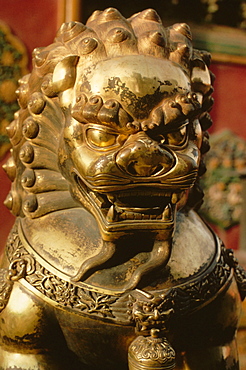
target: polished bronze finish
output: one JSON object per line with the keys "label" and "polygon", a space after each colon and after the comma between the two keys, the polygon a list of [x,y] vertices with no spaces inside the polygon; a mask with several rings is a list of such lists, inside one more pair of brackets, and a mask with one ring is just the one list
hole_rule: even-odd
{"label": "polished bronze finish", "polygon": [[239,369],[235,338],[241,302],[245,295],[245,273],[238,265],[231,251],[227,251],[221,242],[194,211],[203,200],[198,178],[204,173],[203,156],[208,149],[207,130],[211,123],[208,112],[212,106],[212,77],[208,69],[210,55],[193,49],[190,28],[185,24],[177,24],[165,29],[156,11],[149,9],[126,19],[114,8],[93,13],[86,26],[74,21],[62,25],[53,44],[33,51],[33,72],[22,79],[18,90],[20,109],[8,129],[13,148],[12,156],[5,168],[13,184],[5,205],[18,217],[9,236],[1,269],[1,287],[0,364],[4,370],[15,366],[19,369],[79,369],[134,370],[174,369],[178,370]]}

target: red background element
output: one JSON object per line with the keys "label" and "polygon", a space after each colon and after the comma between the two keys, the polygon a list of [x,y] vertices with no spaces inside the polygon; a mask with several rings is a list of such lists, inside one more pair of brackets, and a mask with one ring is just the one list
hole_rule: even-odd
{"label": "red background element", "polygon": [[215,104],[211,113],[214,123],[210,132],[220,131],[227,128],[246,140],[246,102],[245,98],[246,94],[246,65],[213,63],[211,67],[212,72],[215,74],[216,78],[214,85],[215,90],[213,96],[215,100]]}
{"label": "red background element", "polygon": [[34,48],[49,45],[53,40],[57,30],[58,26],[59,3],[63,1],[60,0],[0,0],[0,20],[6,23],[11,29],[12,33],[16,35],[25,45],[31,61],[31,55]]}
{"label": "red background element", "polygon": [[[31,57],[33,49],[37,47],[46,46],[52,43],[58,28],[58,21],[60,12],[59,8],[63,2],[62,0],[0,0],[0,20],[6,23],[10,28],[13,34],[17,36],[22,41],[26,47],[30,61],[29,68],[31,68]],[[0,251],[5,244],[8,233],[14,221],[14,218],[9,211],[3,204],[4,201],[9,191],[11,184],[2,168],[3,163],[6,161],[7,157],[0,161],[0,182],[1,186],[0,195]]]}
{"label": "red background element", "polygon": [[[213,121],[213,125],[209,131],[211,134],[225,129],[229,129],[237,135],[245,139],[246,141],[246,103],[245,99],[246,93],[246,65],[216,63],[212,63],[210,70],[215,74],[216,78],[214,85],[215,90],[213,95],[215,102],[211,114]],[[238,225],[234,226],[226,231],[212,225],[213,228],[228,248],[232,248],[237,249],[239,245],[240,226]]]}
{"label": "red background element", "polygon": [[6,156],[4,160],[0,161],[0,182],[1,186],[0,195],[0,251],[4,246],[9,232],[13,224],[15,219],[8,209],[5,207],[3,203],[10,189],[11,184],[2,168],[3,163],[6,161],[9,155],[7,156]]}

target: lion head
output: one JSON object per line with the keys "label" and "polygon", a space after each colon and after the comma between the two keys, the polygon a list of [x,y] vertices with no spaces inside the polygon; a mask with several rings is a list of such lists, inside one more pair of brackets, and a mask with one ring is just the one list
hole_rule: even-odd
{"label": "lion head", "polygon": [[208,69],[209,55],[193,49],[190,28],[185,24],[178,24],[165,28],[156,12],[150,8],[126,19],[116,9],[110,8],[103,11],[95,11],[86,24],[71,22],[62,25],[53,44],[45,48],[34,49],[34,67],[32,73],[22,79],[18,92],[21,109],[16,115],[16,120],[9,126],[9,134],[15,148],[13,157],[5,168],[14,182],[11,194],[6,203],[16,215],[34,217],[63,208],[78,206],[83,206],[96,218],[101,235],[107,246],[98,256],[83,265],[75,278],[80,280],[94,265],[105,262],[115,253],[115,240],[127,234],[147,233],[156,241],[148,263],[137,272],[132,287],[136,285],[143,274],[168,261],[175,227],[176,212],[197,202],[198,180],[204,169],[202,158],[208,147],[205,130],[210,126],[209,111],[212,105],[211,75]]}

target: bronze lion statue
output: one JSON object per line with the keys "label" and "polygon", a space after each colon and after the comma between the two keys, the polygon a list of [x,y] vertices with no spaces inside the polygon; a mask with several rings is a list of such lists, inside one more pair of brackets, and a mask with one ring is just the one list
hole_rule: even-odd
{"label": "bronze lion statue", "polygon": [[239,370],[235,337],[242,300],[246,291],[246,277],[233,255],[195,212],[203,200],[198,178],[204,173],[203,155],[209,150],[207,129],[212,125],[209,113],[212,106],[213,77],[209,70],[209,53],[193,49],[191,32],[187,24],[176,24],[165,29],[156,11],[148,9],[126,19],[114,8],[94,12],[85,25],[72,21],[62,25],[53,43],[47,47],[35,49],[33,53],[33,72],[21,79],[17,93],[20,107],[7,131],[14,149],[5,169],[13,184],[5,203],[17,219],[8,239],[1,266],[0,331],[0,369],[42,370],[67,369],[100,370],[174,369],[179,370]]}

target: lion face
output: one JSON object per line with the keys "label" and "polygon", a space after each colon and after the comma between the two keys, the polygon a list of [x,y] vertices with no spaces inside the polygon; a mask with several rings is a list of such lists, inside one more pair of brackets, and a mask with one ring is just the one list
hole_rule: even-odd
{"label": "lion face", "polygon": [[150,8],[126,19],[116,9],[110,8],[102,12],[95,12],[85,25],[78,22],[70,22],[62,25],[53,43],[46,48],[36,48],[33,54],[34,70],[22,79],[18,94],[21,109],[8,129],[14,149],[14,154],[6,169],[13,182],[7,205],[15,215],[35,219],[50,213],[79,206],[89,211],[96,219],[102,238],[94,255],[85,257],[77,274],[72,278],[76,281],[85,280],[98,270],[122,262],[119,253],[122,245],[127,248],[130,244],[132,273],[124,286],[123,291],[135,289],[152,272],[164,268],[170,258],[177,211],[188,202],[187,209],[200,201],[197,177],[201,175],[204,168],[201,156],[208,150],[206,131],[211,122],[208,112],[213,105],[211,80],[208,68],[210,57],[206,52],[200,52],[192,47],[192,36],[188,25],[179,23],[165,29],[157,12]]}
{"label": "lion face", "polygon": [[[189,190],[195,182],[200,159],[199,148],[201,137],[200,126],[196,117],[200,109],[200,104],[196,95],[191,92],[188,78],[180,67],[171,62],[139,55],[120,59],[119,69],[115,70],[118,61],[114,59],[102,62],[77,78],[77,83],[71,109],[66,110],[66,126],[64,134],[66,155],[61,149],[61,167],[63,171],[68,165],[73,194],[96,218],[104,239],[113,240],[126,231],[146,231],[156,233],[160,239],[170,238],[174,229],[176,209],[184,203]],[[64,161],[64,157],[70,158],[69,163]]]}

